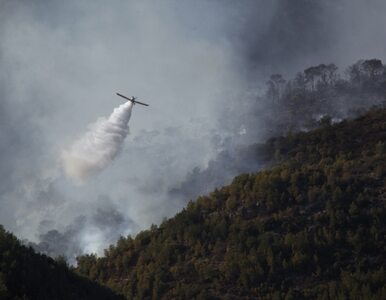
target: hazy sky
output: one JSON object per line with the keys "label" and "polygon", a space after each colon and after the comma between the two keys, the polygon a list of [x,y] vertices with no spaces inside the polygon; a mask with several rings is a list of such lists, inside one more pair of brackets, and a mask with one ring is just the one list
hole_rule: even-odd
{"label": "hazy sky", "polygon": [[[344,67],[361,58],[385,58],[386,46],[384,39],[386,5],[384,1],[347,0],[241,1],[200,0],[196,1],[74,1],[4,1],[0,1],[0,223],[20,237],[37,242],[41,240],[61,245],[68,256],[75,252],[100,251],[120,235],[135,232],[172,215],[182,208],[187,199],[171,199],[167,197],[168,190],[177,185],[196,166],[203,168],[221,150],[221,141],[240,132],[235,126],[243,121],[242,101],[250,101],[251,96],[260,93],[268,74],[280,72],[291,75],[310,65],[333,62]],[[134,107],[123,152],[107,169],[89,179],[82,185],[75,184],[63,175],[60,159],[63,150],[86,131],[88,125],[109,114],[122,102],[115,92],[136,96],[150,104],[150,108]]]}

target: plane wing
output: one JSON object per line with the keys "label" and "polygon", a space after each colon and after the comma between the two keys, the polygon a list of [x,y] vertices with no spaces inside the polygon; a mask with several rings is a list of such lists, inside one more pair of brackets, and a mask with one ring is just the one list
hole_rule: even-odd
{"label": "plane wing", "polygon": [[140,102],[136,100],[132,100],[133,103],[134,101],[134,103],[146,106],[148,106],[150,105],[142,102]]}
{"label": "plane wing", "polygon": [[131,99],[119,93],[117,93],[115,94],[130,101],[133,101]]}

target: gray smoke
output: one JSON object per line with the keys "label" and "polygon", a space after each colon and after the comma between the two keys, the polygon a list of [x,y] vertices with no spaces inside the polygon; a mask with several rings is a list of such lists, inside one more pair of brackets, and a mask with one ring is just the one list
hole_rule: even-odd
{"label": "gray smoke", "polygon": [[[76,254],[92,251],[100,253],[121,234],[132,234],[178,212],[188,199],[170,191],[180,186],[193,169],[206,170],[211,161],[222,161],[218,153],[231,163],[221,169],[221,162],[214,169],[232,176],[234,171],[231,165],[240,145],[248,145],[266,137],[269,130],[253,111],[266,108],[256,100],[264,91],[266,80],[272,72],[290,76],[311,65],[332,62],[343,68],[361,58],[385,58],[386,45],[382,38],[385,22],[386,3],[380,0],[274,1],[175,1],[118,1],[107,4],[103,1],[35,1],[5,1],[0,2],[0,205],[0,222],[20,237],[36,243],[46,243],[46,252],[52,255],[65,254],[70,257]],[[62,151],[73,154],[71,146],[91,121],[110,112],[121,101],[113,96],[116,91],[139,96],[150,103],[150,107],[135,110],[130,121],[131,132],[117,149],[122,149],[105,156],[104,164],[92,164],[93,168],[67,169],[77,177],[93,173],[83,185],[75,186],[62,175]],[[117,222],[102,223],[111,218]],[[105,169],[114,156],[114,163]]]}
{"label": "gray smoke", "polygon": [[60,229],[52,229],[54,224],[47,220],[40,221],[40,229],[43,233],[39,234],[39,242],[33,243],[26,241],[26,243],[32,246],[38,251],[53,257],[60,255],[67,257],[70,263],[74,265],[77,256],[86,253],[97,253],[101,254],[100,250],[106,248],[106,244],[112,244],[121,236],[135,233],[139,227],[129,218],[118,211],[107,196],[101,196],[97,201],[99,205],[91,216],[79,215],[68,225]]}

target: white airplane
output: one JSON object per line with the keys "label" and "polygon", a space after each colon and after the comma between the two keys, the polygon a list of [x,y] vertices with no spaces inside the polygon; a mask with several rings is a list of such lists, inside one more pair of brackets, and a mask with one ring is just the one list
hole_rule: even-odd
{"label": "white airplane", "polygon": [[150,105],[142,102],[140,102],[136,100],[135,101],[136,97],[132,96],[131,97],[127,97],[119,93],[116,93],[116,95],[117,95],[128,100],[129,101],[130,101],[134,104],[138,104],[146,106],[148,106]]}

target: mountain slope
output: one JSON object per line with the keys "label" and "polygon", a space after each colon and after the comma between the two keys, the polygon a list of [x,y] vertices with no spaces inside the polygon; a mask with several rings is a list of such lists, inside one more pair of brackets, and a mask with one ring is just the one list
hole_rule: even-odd
{"label": "mountain slope", "polygon": [[352,121],[347,121],[313,131],[269,140],[266,144],[255,146],[261,157],[265,157],[266,165],[275,165],[272,169],[253,174],[246,174],[236,177],[230,185],[188,204],[187,208],[172,218],[134,237],[121,238],[115,246],[111,246],[101,259],[89,254],[79,258],[77,272],[110,287],[130,299],[192,299],[285,299],[343,299],[347,298],[374,299],[386,299],[386,259],[385,254],[386,242],[386,110],[378,110]]}
{"label": "mountain slope", "polygon": [[223,142],[222,149],[215,158],[210,161],[205,169],[194,168],[185,178],[169,191],[169,195],[184,199],[195,199],[198,195],[207,194],[215,188],[230,183],[233,177],[239,174],[253,172],[260,169],[261,159],[256,153],[251,152],[245,144],[255,140],[262,141],[274,136],[278,136],[292,132],[307,131],[317,128],[322,124],[326,124],[348,118],[358,117],[375,105],[379,106],[385,103],[386,87],[386,66],[378,58],[358,61],[342,72],[333,64],[326,65],[322,64],[309,67],[297,73],[294,77],[286,79],[280,74],[273,74],[268,80],[266,93],[257,97],[246,97],[233,102],[222,114],[222,122],[229,132],[233,132],[232,137]]}
{"label": "mountain slope", "polygon": [[37,299],[41,300],[45,299],[49,300],[58,299],[122,299],[108,289],[83,277],[76,274],[67,267],[65,261],[56,261],[44,255],[36,254],[32,249],[21,245],[19,241],[11,234],[7,232],[0,226],[0,299]]}

